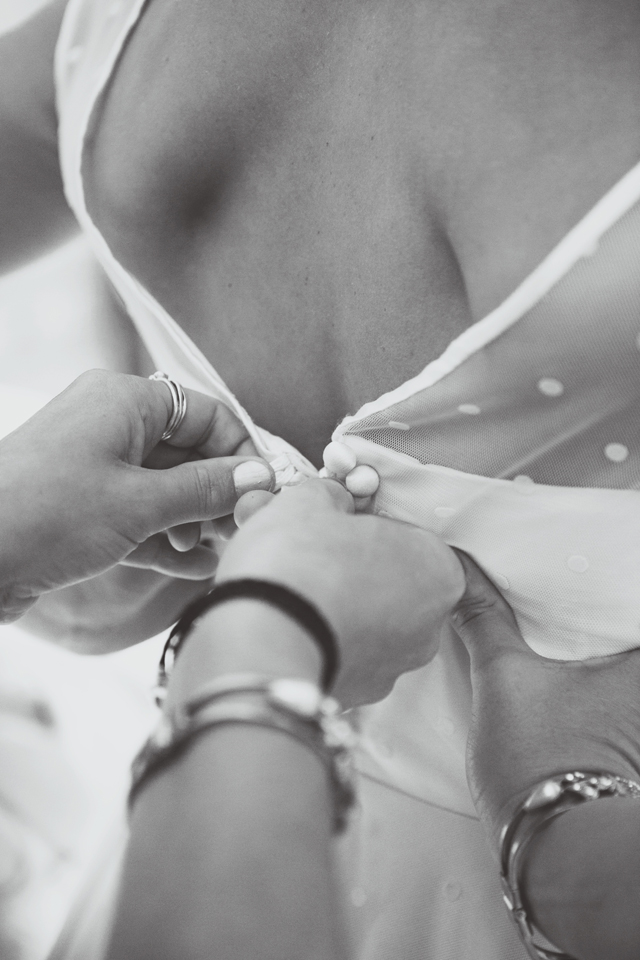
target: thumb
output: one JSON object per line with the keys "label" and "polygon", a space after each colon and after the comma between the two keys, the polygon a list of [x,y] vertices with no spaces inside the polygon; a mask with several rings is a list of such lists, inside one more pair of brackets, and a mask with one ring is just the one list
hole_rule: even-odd
{"label": "thumb", "polygon": [[475,668],[491,660],[496,656],[504,652],[517,650],[533,657],[536,656],[525,643],[512,609],[492,582],[469,555],[457,549],[455,551],[462,565],[466,581],[466,590],[451,615],[453,625],[465,645]]}
{"label": "thumb", "polygon": [[283,487],[278,498],[278,506],[284,510],[294,511],[298,510],[311,513],[321,510],[330,510],[342,513],[354,513],[354,498],[338,480],[312,478],[291,487]]}
{"label": "thumb", "polygon": [[190,461],[165,470],[139,470],[139,482],[144,483],[147,518],[150,526],[148,536],[182,523],[215,519],[232,514],[238,498],[250,490],[271,490],[275,482],[273,471],[267,462],[259,459],[242,457],[223,457],[214,459]]}

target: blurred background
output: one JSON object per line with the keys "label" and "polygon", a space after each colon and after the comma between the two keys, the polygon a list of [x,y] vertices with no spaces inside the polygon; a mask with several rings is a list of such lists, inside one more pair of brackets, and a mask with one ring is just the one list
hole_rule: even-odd
{"label": "blurred background", "polygon": [[[156,711],[150,694],[161,637],[118,655],[84,659],[26,634],[15,626],[0,627],[0,957],[4,960],[45,960],[114,822],[121,817],[130,760],[151,727]],[[125,369],[135,336],[81,238],[33,264],[0,279],[0,438],[15,428],[87,368]],[[0,0],[0,33],[15,27],[47,0]]]}

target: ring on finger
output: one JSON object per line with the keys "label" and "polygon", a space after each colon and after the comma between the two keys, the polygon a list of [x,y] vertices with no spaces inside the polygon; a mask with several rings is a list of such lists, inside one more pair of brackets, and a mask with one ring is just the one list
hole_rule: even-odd
{"label": "ring on finger", "polygon": [[173,379],[169,378],[167,374],[161,371],[156,371],[148,379],[163,382],[168,388],[171,394],[172,402],[172,411],[168,422],[160,441],[167,441],[174,435],[184,421],[187,411],[187,400],[185,392],[181,384]]}

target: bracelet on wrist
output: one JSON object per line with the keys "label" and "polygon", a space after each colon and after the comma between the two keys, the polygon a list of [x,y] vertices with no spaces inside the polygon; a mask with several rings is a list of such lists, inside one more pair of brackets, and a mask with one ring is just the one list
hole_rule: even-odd
{"label": "bracelet on wrist", "polygon": [[204,733],[218,726],[245,724],[276,730],[294,738],[312,751],[324,765],[329,778],[334,808],[334,830],[339,833],[346,826],[348,812],[355,800],[352,754],[356,734],[341,714],[341,708],[336,700],[325,696],[317,686],[306,680],[285,678],[276,680],[256,674],[231,674],[219,677],[204,687],[185,703],[164,716],[133,762],[129,804],[130,808],[143,787],[156,774],[167,767],[180,756]]}
{"label": "bracelet on wrist", "polygon": [[500,856],[503,899],[517,928],[529,955],[534,960],[576,960],[552,944],[533,924],[524,906],[521,888],[521,878],[525,853],[531,841],[544,825],[553,819],[585,803],[613,797],[640,799],[640,784],[614,774],[601,772],[591,773],[574,771],[552,777],[536,785],[519,805],[511,819],[503,827],[500,836]]}
{"label": "bracelet on wrist", "polygon": [[172,630],[165,645],[159,662],[156,693],[156,700],[160,705],[164,699],[170,672],[184,642],[200,619],[213,608],[234,599],[254,599],[268,604],[288,616],[305,629],[320,651],[322,659],[321,687],[324,692],[330,690],[335,680],[339,667],[339,649],[335,635],[325,618],[311,602],[293,590],[275,582],[248,578],[226,581],[216,586],[206,595],[197,599],[187,607]]}

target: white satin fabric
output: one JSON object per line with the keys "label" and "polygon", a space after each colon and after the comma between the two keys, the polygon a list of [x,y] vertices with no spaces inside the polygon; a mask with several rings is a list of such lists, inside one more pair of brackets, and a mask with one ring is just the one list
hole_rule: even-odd
{"label": "white satin fabric", "polygon": [[[344,420],[332,437],[353,446],[359,462],[373,465],[382,479],[373,509],[428,527],[473,556],[505,592],[527,640],[537,651],[555,658],[583,658],[628,649],[640,644],[640,492],[640,439],[637,414],[640,397],[640,207],[640,165],[636,166],[594,208],[505,302],[458,338],[418,376]],[[524,955],[502,911],[494,866],[484,844],[466,783],[463,761],[471,706],[467,656],[454,636],[447,635],[433,664],[401,679],[385,702],[362,711],[363,812],[346,843],[345,867],[361,957],[371,960],[433,958],[437,960],[515,960]],[[259,450],[275,464],[280,484],[315,474],[314,468],[290,445],[256,426],[204,356],[156,300],[118,263],[87,213],[81,173],[84,137],[126,40],[143,12],[144,0],[70,0],[59,42],[56,63],[62,168],[68,199],[159,368],[191,387],[222,399],[245,423]]]}

